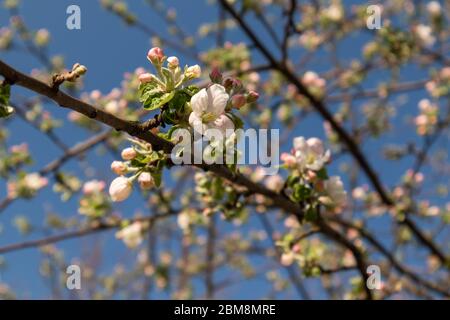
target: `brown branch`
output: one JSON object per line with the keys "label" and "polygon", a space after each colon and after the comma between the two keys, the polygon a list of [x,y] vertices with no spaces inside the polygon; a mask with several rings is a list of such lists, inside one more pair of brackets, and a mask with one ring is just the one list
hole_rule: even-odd
{"label": "brown branch", "polygon": [[328,219],[335,221],[343,227],[353,229],[358,231],[360,235],[364,238],[384,256],[385,256],[392,266],[400,273],[406,275],[410,279],[428,289],[435,292],[440,294],[446,297],[450,297],[450,290],[442,288],[420,277],[399,262],[394,255],[391,254],[387,248],[365,229],[358,226],[352,223],[341,218],[336,217],[328,217]]}
{"label": "brown branch", "polygon": [[[104,231],[119,227],[121,225],[120,220],[115,222],[102,222],[94,226],[87,227],[77,230],[71,231],[57,235],[47,237],[39,239],[16,243],[0,247],[0,254],[8,253],[14,251],[21,250],[34,247],[38,247],[66,240],[80,237],[90,235],[90,234]],[[141,217],[129,220],[131,223],[139,221],[146,221],[151,224],[162,218],[168,217],[177,213],[179,211],[172,211],[166,214],[162,214],[145,217]]]}
{"label": "brown branch", "polygon": [[379,195],[384,204],[390,206],[393,204],[392,200],[382,185],[377,175],[359,148],[357,144],[353,139],[337,122],[332,115],[327,109],[323,102],[310,93],[304,85],[300,81],[296,75],[285,64],[279,63],[269,50],[264,45],[247,24],[228,1],[224,0],[220,0],[221,5],[230,13],[254,44],[271,64],[274,69],[279,71],[288,80],[293,84],[301,95],[305,96],[316,111],[326,120],[327,120],[343,142],[366,174],[371,183]]}
{"label": "brown branch", "polygon": [[[124,131],[131,135],[139,138],[151,144],[154,150],[162,150],[169,154],[173,147],[172,143],[150,132],[145,130],[145,125],[121,119],[117,117],[69,95],[38,80],[28,76],[16,70],[0,60],[0,74],[4,76],[11,84],[21,86],[49,98],[62,107],[70,109],[103,123],[119,131]],[[276,206],[288,212],[293,213],[302,217],[303,213],[300,206],[290,201],[280,194],[270,190],[261,185],[250,180],[241,174],[233,172],[224,165],[215,164],[211,165],[203,164],[193,164],[197,167],[203,170],[211,172],[231,182],[245,187],[249,190],[249,194],[261,194],[271,199]]]}

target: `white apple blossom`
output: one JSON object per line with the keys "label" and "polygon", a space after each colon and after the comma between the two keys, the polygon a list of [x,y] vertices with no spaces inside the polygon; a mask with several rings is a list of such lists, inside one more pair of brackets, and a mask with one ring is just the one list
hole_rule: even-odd
{"label": "white apple blossom", "polygon": [[339,5],[333,4],[328,7],[324,9],[324,13],[327,18],[332,21],[336,22],[340,21],[343,17],[343,10]]}
{"label": "white apple blossom", "polygon": [[436,39],[432,34],[432,28],[429,26],[422,24],[420,24],[416,26],[415,31],[416,34],[419,39],[425,46],[430,47],[435,43]]}
{"label": "white apple blossom", "polygon": [[94,193],[98,193],[103,191],[105,187],[105,183],[104,181],[94,180],[89,180],[91,181],[87,181],[83,186],[83,193],[86,195]]}
{"label": "white apple blossom", "polygon": [[190,80],[198,78],[201,76],[201,69],[199,65],[195,65],[187,68],[185,72],[185,77],[189,79]]}
{"label": "white apple blossom", "polygon": [[310,170],[317,171],[323,168],[326,163],[330,160],[330,151],[324,149],[323,144],[321,140],[317,138],[310,138],[306,140],[304,137],[296,137],[293,141],[294,150],[293,151],[293,155],[295,158],[295,165],[301,170],[309,169]]}
{"label": "white apple blossom", "polygon": [[132,189],[132,185],[131,180],[123,176],[120,176],[113,180],[110,186],[109,191],[112,201],[117,202],[123,201],[127,199],[131,193]]}
{"label": "white apple blossom", "polygon": [[122,229],[116,233],[116,238],[124,241],[125,245],[129,247],[130,248],[135,248],[141,244],[143,240],[143,236],[142,234],[145,228],[143,223],[139,221],[137,221],[126,227]]}
{"label": "white apple blossom", "polygon": [[265,182],[265,186],[269,189],[276,192],[280,192],[283,188],[284,184],[284,179],[279,175],[272,175],[268,177]]}
{"label": "white apple blossom", "polygon": [[26,187],[34,191],[36,191],[44,187],[48,184],[48,179],[44,177],[43,177],[38,173],[30,173],[32,174],[27,174],[24,179],[24,184],[25,182]]}
{"label": "white apple blossom", "polygon": [[431,1],[427,4],[426,8],[428,12],[431,16],[439,16],[441,13],[441,6],[439,2],[437,1]]}
{"label": "white apple blossom", "polygon": [[325,196],[320,197],[319,200],[324,204],[328,206],[335,207],[341,207],[346,204],[347,198],[347,194],[344,188],[344,184],[339,176],[333,176],[328,179],[324,181],[324,188]]}
{"label": "white apple blossom", "polygon": [[192,113],[190,114],[189,121],[194,130],[203,135],[210,137],[213,133],[208,129],[215,129],[219,130],[223,137],[226,137],[227,129],[229,134],[234,130],[234,124],[230,118],[224,113],[229,97],[224,87],[218,84],[214,84],[206,89],[204,88],[192,97],[191,101]]}

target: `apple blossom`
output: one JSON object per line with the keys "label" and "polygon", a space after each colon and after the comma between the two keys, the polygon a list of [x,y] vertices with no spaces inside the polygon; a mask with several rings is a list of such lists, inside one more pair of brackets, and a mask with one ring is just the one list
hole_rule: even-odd
{"label": "apple blossom", "polygon": [[147,57],[150,62],[156,65],[160,65],[162,62],[164,58],[164,54],[162,49],[158,47],[152,47],[148,52]]}
{"label": "apple blossom", "polygon": [[284,183],[284,182],[283,178],[279,175],[272,175],[268,177],[265,182],[265,186],[269,189],[278,193],[279,192],[283,189]]}
{"label": "apple blossom", "polygon": [[117,100],[113,100],[109,102],[105,105],[105,111],[112,114],[116,114],[118,113],[120,108],[119,109],[119,104]]}
{"label": "apple blossom", "polygon": [[195,66],[191,66],[186,69],[184,75],[185,73],[185,77],[190,80],[198,78],[201,76],[201,69],[199,65],[193,65]]}
{"label": "apple blossom", "polygon": [[138,178],[138,182],[142,190],[147,190],[153,188],[155,185],[154,179],[153,178],[149,172],[144,172],[140,174]]}
{"label": "apple blossom", "polygon": [[294,253],[293,252],[289,252],[287,253],[283,253],[281,256],[281,257],[280,261],[283,266],[288,266],[292,265],[295,259]]}
{"label": "apple blossom", "polygon": [[133,160],[137,155],[137,153],[135,149],[130,147],[131,148],[125,148],[121,153],[122,158],[125,160]]}
{"label": "apple blossom", "polygon": [[104,181],[94,180],[90,180],[83,185],[83,193],[86,195],[94,193],[98,193],[103,191],[105,187],[105,183]]}
{"label": "apple blossom", "polygon": [[432,16],[439,16],[441,13],[441,6],[439,2],[437,1],[431,1],[427,4],[426,8],[428,13]]}
{"label": "apple blossom", "polygon": [[141,244],[143,240],[143,232],[145,228],[144,224],[142,222],[138,221],[137,221],[125,227],[116,233],[116,238],[119,239],[123,240],[126,246],[132,249],[135,248]]}
{"label": "apple blossom", "polygon": [[126,172],[127,174],[127,166],[124,162],[118,161],[113,161],[111,164],[111,169],[115,174],[120,175],[124,175]]}
{"label": "apple blossom", "polygon": [[415,32],[420,41],[425,45],[425,46],[430,47],[435,43],[436,39],[432,34],[432,28],[429,26],[422,24],[420,24],[415,27]]}
{"label": "apple blossom", "polygon": [[122,176],[115,178],[112,182],[109,189],[109,193],[113,202],[120,202],[125,200],[130,196],[132,189],[132,185],[131,180],[123,176]]}
{"label": "apple blossom", "polygon": [[28,188],[36,191],[44,187],[48,184],[48,179],[44,177],[43,177],[38,173],[30,173],[32,174],[27,174],[24,179],[25,185]]}
{"label": "apple blossom", "polygon": [[230,97],[226,92],[224,87],[218,84],[214,84],[206,89],[204,88],[201,90],[191,98],[191,102],[192,112],[189,117],[189,122],[197,133],[209,135],[208,129],[217,129],[221,132],[223,137],[226,137],[227,131],[234,130],[234,124],[229,117],[224,114],[226,106]]}
{"label": "apple blossom", "polygon": [[343,9],[339,6],[335,4],[333,4],[328,7],[324,9],[324,15],[330,20],[334,22],[336,22],[340,21],[343,17]]}
{"label": "apple blossom", "polygon": [[324,181],[324,190],[325,196],[320,197],[319,200],[324,204],[328,206],[335,207],[340,207],[346,204],[347,198],[347,194],[344,188],[343,182],[339,176],[333,176],[328,179]]}
{"label": "apple blossom", "polygon": [[[317,138],[310,138],[306,141],[304,137],[298,137],[293,140],[294,149],[293,149],[292,153],[295,158],[296,167],[301,170],[307,169],[317,171],[323,168],[323,167],[330,159],[330,150],[325,151],[321,140]],[[294,158],[284,155],[283,159],[288,161],[288,166],[292,167]]]}
{"label": "apple blossom", "polygon": [[179,66],[179,59],[177,57],[173,56],[172,56],[168,58],[167,57],[168,67],[172,69],[179,67],[177,66]]}

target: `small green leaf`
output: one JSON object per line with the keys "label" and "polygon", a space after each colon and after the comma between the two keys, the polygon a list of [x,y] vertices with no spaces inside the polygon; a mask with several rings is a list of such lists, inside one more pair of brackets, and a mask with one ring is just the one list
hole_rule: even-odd
{"label": "small green leaf", "polygon": [[294,189],[293,196],[296,201],[303,201],[309,198],[311,194],[311,189],[304,185],[298,184],[296,184],[293,189]]}
{"label": "small green leaf", "polygon": [[191,86],[188,86],[182,90],[184,92],[190,96],[192,96],[196,94],[196,93],[200,91],[200,90],[197,86],[193,85],[189,85]]}
{"label": "small green leaf", "polygon": [[161,184],[162,177],[162,173],[160,172],[156,172],[151,174],[154,180],[156,186],[159,187]]}
{"label": "small green leaf", "polygon": [[231,113],[227,113],[227,115],[232,121],[234,123],[235,129],[242,129],[244,125],[244,122],[237,116]]}
{"label": "small green leaf", "polygon": [[317,177],[322,180],[326,180],[328,179],[328,175],[327,170],[325,167],[323,168],[318,171],[317,172]]}
{"label": "small green leaf", "polygon": [[311,222],[316,221],[318,217],[317,210],[317,208],[313,207],[309,207],[306,212],[305,215],[305,220]]}
{"label": "small green leaf", "polygon": [[175,91],[173,91],[169,93],[159,93],[149,97],[145,102],[144,104],[144,108],[148,110],[154,110],[159,108],[170,101],[174,96],[175,95]]}
{"label": "small green leaf", "polygon": [[157,83],[153,82],[148,82],[150,83],[141,84],[139,88],[139,101],[143,103],[153,96],[163,93]]}

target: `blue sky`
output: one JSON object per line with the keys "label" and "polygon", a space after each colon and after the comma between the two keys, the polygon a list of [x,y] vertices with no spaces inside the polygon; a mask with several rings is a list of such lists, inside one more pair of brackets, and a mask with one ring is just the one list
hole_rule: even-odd
{"label": "blue sky", "polygon": [[[48,28],[52,35],[49,54],[63,54],[67,65],[79,62],[89,67],[84,80],[86,92],[97,88],[105,93],[120,85],[124,72],[132,71],[141,66],[149,68],[145,55],[150,46],[149,38],[144,34],[123,24],[117,17],[101,8],[98,1],[85,0],[71,1],[61,0],[57,1],[47,0],[35,1],[23,0],[20,9],[30,29]],[[369,140],[362,147],[382,179],[389,185],[396,184],[411,162],[411,158],[397,162],[382,161],[380,146],[385,143],[394,143],[416,139],[412,128],[405,120],[406,114],[415,115],[417,111],[417,101],[424,96],[423,90],[409,94],[407,103],[399,109],[395,121],[396,131],[385,135],[381,141]],[[26,215],[33,222],[41,224],[47,212],[55,211],[66,217],[77,215],[77,197],[66,203],[59,201],[58,197],[48,188],[32,201],[17,201],[0,216],[4,231],[0,235],[0,245],[24,240],[12,226],[12,218],[18,214]],[[20,297],[39,298],[47,297],[49,292],[39,275],[39,260],[41,255],[35,248],[8,254],[5,258],[9,267],[0,273],[2,279],[16,289]],[[30,171],[38,169],[60,155],[60,151],[47,141],[46,137],[23,123],[20,119],[15,119],[9,127],[11,136],[7,143],[14,144],[27,141],[36,160]],[[100,239],[104,245],[102,271],[110,272],[114,262],[131,259],[132,253],[124,249],[123,244],[113,238],[113,232],[107,232],[100,235],[58,243],[58,247],[65,250],[67,262],[89,246],[93,238]],[[205,0],[187,1],[165,1],[166,5],[176,7],[178,14],[178,20],[186,33],[194,34],[201,23],[213,21],[217,18],[217,7],[207,5]],[[138,15],[141,20],[153,28],[165,32],[163,20],[157,16],[140,0],[130,1],[130,10]],[[1,52],[0,57],[20,70],[28,72],[39,65],[38,61],[27,54],[13,52],[5,54]],[[96,170],[94,175],[110,181],[112,177],[108,164],[114,159],[108,154],[99,156],[91,152],[85,161]],[[368,35],[353,35],[338,48],[340,58],[344,61],[357,55]],[[253,294],[268,289],[262,281],[250,281],[245,288],[227,290],[225,297],[234,298],[259,298]],[[323,137],[322,123],[317,116],[309,116],[307,121],[299,124],[294,134],[298,135]],[[90,134],[67,123],[56,132],[69,146],[88,137]],[[66,7],[75,3],[81,7],[82,30],[68,30],[66,26]],[[131,200],[116,207],[126,216],[132,216],[140,202],[136,193]],[[364,84],[371,89],[390,75],[381,70]],[[410,68],[401,74],[404,79],[425,77],[426,73],[418,68]],[[53,115],[61,119],[66,119],[67,111],[52,105],[48,105]],[[203,50],[214,46],[214,39],[205,39],[198,42],[198,47]],[[228,40],[236,42],[247,40],[235,31],[227,33]],[[324,60],[310,67],[317,71],[325,70],[330,66]],[[5,10],[0,9],[0,26],[7,25],[9,17]],[[79,164],[73,160],[64,167],[73,172],[80,172]],[[15,87],[12,96],[30,96],[29,92]],[[271,43],[260,27],[256,27],[257,34],[267,43]],[[197,62],[180,54],[183,63],[193,64]],[[251,229],[260,228],[259,221],[255,220]],[[5,187],[3,182],[0,186],[0,194],[5,195]],[[375,227],[384,225],[382,219],[375,223]],[[296,298],[295,293],[289,292],[286,297]],[[39,237],[43,234],[38,232],[29,238]],[[347,162],[349,158],[345,157],[337,163]],[[175,53],[167,48],[166,54],[171,55]],[[364,3],[360,1],[346,1],[346,3]],[[308,286],[315,286],[314,281],[309,281]],[[338,166],[334,165],[331,170],[338,171]],[[228,226],[232,231],[235,226]]]}

